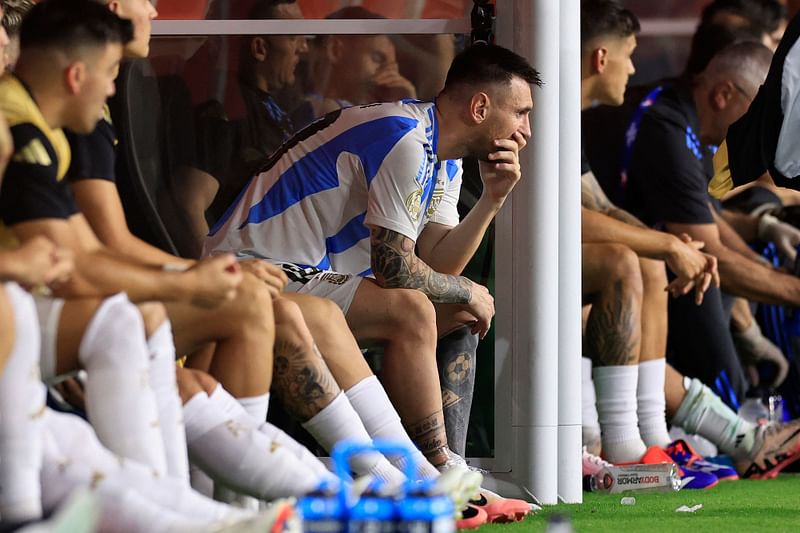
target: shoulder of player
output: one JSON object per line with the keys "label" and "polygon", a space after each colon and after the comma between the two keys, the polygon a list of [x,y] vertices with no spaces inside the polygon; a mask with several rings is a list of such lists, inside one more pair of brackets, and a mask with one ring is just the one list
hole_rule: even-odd
{"label": "shoulder of player", "polygon": [[57,161],[58,155],[48,135],[40,128],[35,124],[28,122],[21,122],[10,127],[12,137],[14,144],[14,150],[11,157],[11,162],[24,165],[32,165],[42,167],[51,167],[57,170]]}
{"label": "shoulder of player", "polygon": [[113,149],[116,143],[116,132],[112,123],[104,118],[98,121],[94,130],[88,134],[77,134],[69,130],[63,130],[73,152],[80,147],[86,147],[92,152],[103,150]]}

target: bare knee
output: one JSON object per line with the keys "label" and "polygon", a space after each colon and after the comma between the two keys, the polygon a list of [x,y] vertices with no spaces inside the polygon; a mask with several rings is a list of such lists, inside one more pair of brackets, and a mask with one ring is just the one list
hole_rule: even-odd
{"label": "bare knee", "polygon": [[426,295],[419,291],[410,289],[386,289],[386,295],[389,312],[388,319],[392,327],[389,329],[393,332],[392,340],[409,341],[426,341],[435,344],[437,336],[436,317],[435,308]]}
{"label": "bare knee", "polygon": [[164,305],[158,302],[149,302],[145,303],[135,304],[142,316],[144,323],[146,336],[149,337],[167,320],[167,313]]}
{"label": "bare knee", "polygon": [[295,303],[284,298],[276,298],[273,303],[273,308],[275,316],[275,352],[284,351],[289,347],[296,348],[312,345],[313,339],[307,326],[302,312],[299,306]]}
{"label": "bare knee", "polygon": [[241,314],[242,322],[250,322],[254,323],[259,327],[267,326],[271,328],[274,322],[273,313],[273,298],[264,282],[251,275],[245,275],[238,289],[237,296],[235,299],[235,312]]}
{"label": "bare knee", "polygon": [[625,245],[610,244],[606,246],[606,259],[611,275],[611,281],[615,284],[620,283],[625,290],[641,296],[643,292],[643,285],[642,270],[640,264],[638,255]]}
{"label": "bare knee", "polygon": [[661,294],[663,293],[668,284],[665,263],[662,261],[643,258],[640,258],[639,260],[644,292],[657,291]]}

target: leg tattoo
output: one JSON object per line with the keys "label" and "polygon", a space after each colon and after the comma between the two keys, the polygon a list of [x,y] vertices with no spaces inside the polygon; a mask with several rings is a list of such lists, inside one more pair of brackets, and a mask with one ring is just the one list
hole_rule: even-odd
{"label": "leg tattoo", "polygon": [[287,411],[302,422],[308,421],[330,403],[341,392],[315,344],[311,345],[310,349],[281,339],[275,341],[275,352],[274,375],[272,389]]}
{"label": "leg tattoo", "polygon": [[476,353],[478,342],[478,336],[471,333],[469,328],[463,327],[440,339],[437,345],[437,362],[442,393],[443,410],[448,446],[456,453],[463,456],[465,452],[468,426],[475,382],[476,360]]}
{"label": "leg tattoo", "polygon": [[614,284],[612,293],[606,301],[599,301],[593,305],[587,323],[584,341],[584,353],[591,357],[596,366],[619,366],[637,363],[638,358],[636,349],[640,336],[640,325],[634,311],[636,303],[623,289],[622,282],[618,281]]}

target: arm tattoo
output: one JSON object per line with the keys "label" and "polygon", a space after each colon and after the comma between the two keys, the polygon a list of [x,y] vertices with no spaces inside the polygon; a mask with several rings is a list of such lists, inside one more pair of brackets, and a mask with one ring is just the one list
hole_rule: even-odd
{"label": "arm tattoo", "polygon": [[623,290],[622,281],[616,281],[608,295],[604,297],[599,297],[593,302],[592,309],[587,322],[584,340],[584,351],[592,360],[596,366],[618,366],[632,364],[638,360],[637,353],[640,340],[639,320],[634,311],[635,303],[632,296],[626,294]]}
{"label": "arm tattoo", "polygon": [[290,340],[277,338],[275,342],[274,351],[275,355],[273,388],[278,399],[287,411],[302,422],[308,421],[333,401],[340,391],[339,387],[330,372],[316,346],[312,344],[310,349]]}
{"label": "arm tattoo", "polygon": [[585,208],[604,213],[615,207],[603,191],[595,176],[592,172],[588,172],[582,175],[581,180],[581,190],[582,204]]}
{"label": "arm tattoo", "polygon": [[607,215],[618,220],[626,223],[631,225],[643,228],[647,228],[647,226],[637,218],[635,216],[624,210],[615,206],[607,212]]}
{"label": "arm tattoo", "polygon": [[588,172],[581,177],[581,186],[582,206],[591,210],[600,212],[617,220],[639,227],[646,228],[646,226],[634,216],[613,204],[604,192],[593,173]]}
{"label": "arm tattoo", "polygon": [[465,304],[470,302],[472,293],[472,281],[462,276],[455,276],[438,273],[416,256],[413,240],[396,232],[383,228],[374,228],[371,233],[371,264],[374,275],[381,286],[388,288],[407,288],[419,290],[427,295],[432,302],[439,303]]}

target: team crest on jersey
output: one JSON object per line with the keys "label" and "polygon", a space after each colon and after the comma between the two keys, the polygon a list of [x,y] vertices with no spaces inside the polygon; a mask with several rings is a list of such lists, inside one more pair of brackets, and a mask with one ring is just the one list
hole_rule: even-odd
{"label": "team crest on jersey", "polygon": [[322,281],[336,285],[344,285],[353,275],[347,274],[342,274],[333,272],[329,272],[322,275],[319,279]]}
{"label": "team crest on jersey", "polygon": [[422,195],[423,191],[421,188],[412,192],[406,199],[405,204],[407,210],[413,221],[418,221],[422,210]]}

